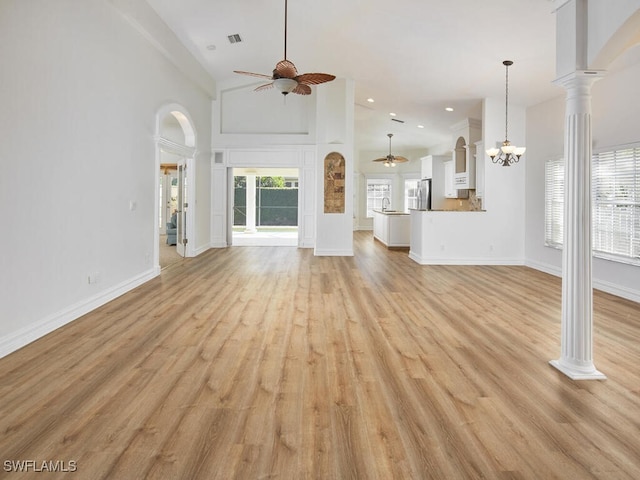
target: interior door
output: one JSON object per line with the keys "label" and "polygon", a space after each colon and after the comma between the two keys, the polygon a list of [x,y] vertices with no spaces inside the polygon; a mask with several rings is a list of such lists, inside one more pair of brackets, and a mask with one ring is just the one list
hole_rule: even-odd
{"label": "interior door", "polygon": [[188,197],[187,164],[186,159],[182,158],[178,163],[177,168],[178,181],[177,202],[177,240],[176,249],[178,254],[183,257],[186,256],[188,240],[187,218],[188,206]]}

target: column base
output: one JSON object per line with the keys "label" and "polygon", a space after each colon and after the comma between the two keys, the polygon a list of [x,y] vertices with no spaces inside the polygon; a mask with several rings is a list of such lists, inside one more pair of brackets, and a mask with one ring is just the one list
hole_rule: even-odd
{"label": "column base", "polygon": [[606,376],[594,368],[590,371],[585,371],[573,368],[569,366],[562,364],[560,360],[552,360],[548,363],[554,367],[567,376],[573,380],[605,380]]}

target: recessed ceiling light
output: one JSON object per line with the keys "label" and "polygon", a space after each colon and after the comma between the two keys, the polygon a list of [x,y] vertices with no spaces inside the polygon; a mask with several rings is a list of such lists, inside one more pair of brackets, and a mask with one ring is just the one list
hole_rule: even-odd
{"label": "recessed ceiling light", "polygon": [[396,116],[396,113],[392,112],[390,112],[389,115],[392,116]]}
{"label": "recessed ceiling light", "polygon": [[369,98],[368,97],[367,102],[372,103],[374,103],[374,99],[373,98]]}
{"label": "recessed ceiling light", "polygon": [[451,107],[446,107],[445,110],[449,112],[451,112],[455,110]]}
{"label": "recessed ceiling light", "polygon": [[216,50],[216,45],[212,44],[206,46],[206,49],[212,51]]}
{"label": "recessed ceiling light", "polygon": [[420,125],[422,124],[418,125],[417,124],[417,128],[422,128],[420,129],[424,128],[424,125]]}

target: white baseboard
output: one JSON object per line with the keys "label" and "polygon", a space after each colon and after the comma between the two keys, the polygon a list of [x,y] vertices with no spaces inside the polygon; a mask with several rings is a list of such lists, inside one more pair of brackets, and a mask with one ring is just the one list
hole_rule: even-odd
{"label": "white baseboard", "polygon": [[471,257],[463,258],[424,257],[418,255],[414,252],[410,250],[409,256],[412,260],[421,265],[517,265],[524,265],[524,261],[519,258],[475,258]]}
{"label": "white baseboard", "polygon": [[562,277],[562,271],[560,267],[554,265],[543,263],[535,261],[527,260],[525,263],[525,265],[532,268],[558,277]]}
{"label": "white baseboard", "polygon": [[639,303],[640,303],[640,291],[631,289],[600,280],[594,279],[593,282],[593,288],[617,296]]}
{"label": "white baseboard", "polygon": [[211,248],[211,246],[209,245],[202,245],[194,250],[193,252],[193,256],[195,257],[205,252]]}
{"label": "white baseboard", "polygon": [[[640,303],[640,290],[636,290],[593,278],[592,283],[593,288],[607,293]],[[561,267],[529,260],[526,265],[537,270],[559,277],[562,277],[562,271]]]}
{"label": "white baseboard", "polygon": [[600,280],[593,279],[593,286],[596,290],[600,290],[615,296],[625,298],[634,302],[640,303],[640,290],[633,290],[629,288],[624,287]]}
{"label": "white baseboard", "polygon": [[0,338],[0,358],[13,352],[80,317],[158,276],[160,272],[158,268],[154,268],[112,287],[94,296],[70,306],[41,320]]}

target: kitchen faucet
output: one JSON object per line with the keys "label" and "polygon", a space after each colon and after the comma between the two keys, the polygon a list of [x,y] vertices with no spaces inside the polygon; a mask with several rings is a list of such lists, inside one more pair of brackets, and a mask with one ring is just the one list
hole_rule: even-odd
{"label": "kitchen faucet", "polygon": [[[387,197],[383,197],[382,202],[382,211],[386,211],[389,206],[390,208],[390,199]],[[385,208],[385,200],[387,205]]]}

